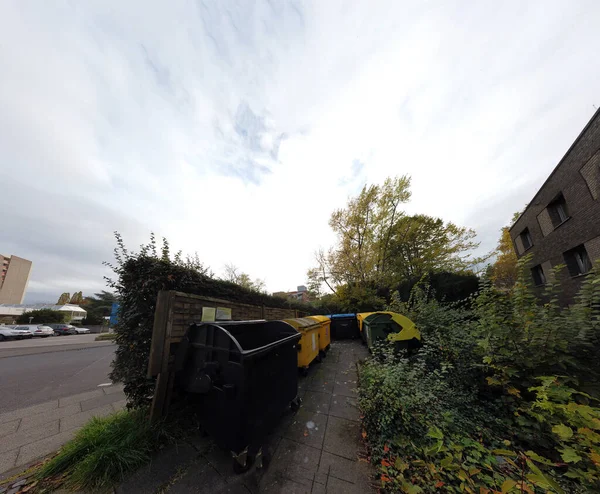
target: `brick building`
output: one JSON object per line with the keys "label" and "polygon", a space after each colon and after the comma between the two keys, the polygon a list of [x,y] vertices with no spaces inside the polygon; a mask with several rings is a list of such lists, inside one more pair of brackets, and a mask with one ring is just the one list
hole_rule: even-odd
{"label": "brick building", "polygon": [[540,292],[553,273],[552,268],[562,263],[567,266],[560,276],[562,288],[561,303],[566,305],[571,302],[587,272],[591,269],[593,262],[600,258],[600,109],[591,119],[509,231],[519,258],[530,253],[532,257],[530,265],[533,282]]}

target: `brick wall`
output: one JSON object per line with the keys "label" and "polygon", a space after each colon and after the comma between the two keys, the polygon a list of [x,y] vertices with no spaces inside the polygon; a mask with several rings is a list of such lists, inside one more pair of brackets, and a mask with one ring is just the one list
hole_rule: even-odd
{"label": "brick wall", "polygon": [[[545,271],[549,265],[553,267],[565,263],[563,253],[579,244],[585,244],[592,261],[600,257],[600,246],[593,239],[600,237],[600,200],[598,192],[600,188],[600,111],[593,116],[588,125],[532,200],[522,215],[512,227],[510,233],[518,255],[532,254],[531,266],[541,264],[547,277],[551,274]],[[561,192],[564,196],[570,218],[556,228],[552,225],[546,208]],[[583,277],[570,277],[565,268],[561,274],[563,292],[560,299],[561,303],[566,304],[571,302],[579,287]],[[534,246],[525,253],[519,247],[518,235],[528,227]]]}
{"label": "brick wall", "polygon": [[259,319],[276,320],[297,317],[297,311],[293,309],[274,308],[261,306],[237,303],[225,300],[199,296],[176,292],[173,305],[172,314],[172,321],[171,338],[172,342],[177,342],[182,337],[189,326],[195,322],[201,322],[203,307],[215,308],[220,307],[231,309],[232,316],[232,320],[255,320]]}

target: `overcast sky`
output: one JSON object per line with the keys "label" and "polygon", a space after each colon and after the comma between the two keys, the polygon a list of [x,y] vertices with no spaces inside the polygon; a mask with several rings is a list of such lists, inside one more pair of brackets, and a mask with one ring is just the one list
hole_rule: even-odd
{"label": "overcast sky", "polygon": [[334,241],[327,222],[330,214],[366,183],[380,183],[387,175],[411,175],[413,198],[407,210],[435,215],[478,230],[482,251],[493,249],[502,226],[532,197],[600,104],[600,66],[598,62],[600,1],[377,2],[320,0],[315,2],[135,1],[91,0],[80,2],[6,0],[0,3],[0,159],[2,194],[0,253],[20,255],[34,262],[26,302],[53,301],[62,291],[91,293],[104,288],[102,260],[112,261],[113,231],[121,231],[130,249],[148,240],[150,231],[169,239],[174,249],[195,253],[219,276],[227,262],[264,281],[269,291],[291,290],[304,282],[316,249]]}

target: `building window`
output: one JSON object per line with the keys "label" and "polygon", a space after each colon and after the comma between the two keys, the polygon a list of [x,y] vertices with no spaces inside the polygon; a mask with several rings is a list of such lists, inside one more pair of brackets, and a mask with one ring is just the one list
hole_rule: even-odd
{"label": "building window", "polygon": [[558,197],[549,204],[547,208],[552,222],[555,229],[569,218],[567,210],[566,202],[562,193]]}
{"label": "building window", "polygon": [[546,278],[541,265],[537,265],[531,269],[534,282],[535,285],[538,286],[546,284]]}
{"label": "building window", "polygon": [[527,250],[533,246],[533,244],[530,233],[527,227],[521,233],[520,235],[522,242],[524,250]]}
{"label": "building window", "polygon": [[569,273],[572,277],[587,273],[592,269],[592,264],[586,250],[584,245],[582,244],[568,251],[563,254]]}

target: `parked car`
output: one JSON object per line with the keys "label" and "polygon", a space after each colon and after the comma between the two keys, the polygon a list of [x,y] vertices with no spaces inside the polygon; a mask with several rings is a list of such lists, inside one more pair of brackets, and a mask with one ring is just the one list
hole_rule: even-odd
{"label": "parked car", "polygon": [[30,324],[28,325],[19,325],[15,326],[15,329],[20,330],[28,331],[32,336],[45,338],[49,336],[54,336],[54,330],[50,327],[46,325],[34,325]]}
{"label": "parked car", "polygon": [[27,339],[32,338],[32,334],[28,331],[20,330],[13,326],[0,326],[0,341],[11,339]]}
{"label": "parked car", "polygon": [[91,330],[87,328],[85,328],[75,327],[77,334],[87,334],[91,333]]}
{"label": "parked car", "polygon": [[47,326],[49,326],[53,329],[55,334],[58,335],[70,335],[77,334],[75,326],[68,324],[50,324]]}

